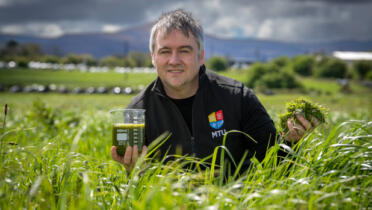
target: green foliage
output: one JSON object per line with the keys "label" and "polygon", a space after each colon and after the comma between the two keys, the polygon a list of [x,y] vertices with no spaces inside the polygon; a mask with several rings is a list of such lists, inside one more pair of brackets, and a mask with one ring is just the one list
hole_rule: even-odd
{"label": "green foliage", "polygon": [[[89,66],[95,66],[99,64],[99,60],[95,59],[92,55],[88,54],[78,54],[70,53],[63,57],[59,57],[52,55],[44,55],[44,54],[41,48],[38,44],[30,43],[19,44],[18,42],[11,40],[6,43],[5,48],[0,50],[0,59],[3,61],[14,61],[22,57],[21,63],[17,63],[17,65],[23,67],[28,67],[27,63],[32,60],[33,61],[37,61],[51,63],[74,64],[85,64]],[[100,60],[101,64],[111,67],[117,66],[130,67],[152,67],[151,57],[148,53],[144,53],[135,51],[131,51],[125,56],[108,56]],[[27,61],[26,65],[23,61],[23,59]]]}
{"label": "green foliage", "polygon": [[123,57],[115,56],[109,56],[102,58],[100,61],[101,65],[109,67],[124,66],[132,66],[125,63],[126,61]]}
{"label": "green foliage", "polygon": [[254,86],[257,88],[267,89],[265,88],[273,89],[284,88],[288,89],[292,89],[302,87],[301,83],[300,83],[295,79],[295,75],[292,73],[288,71],[281,71],[277,72],[271,72],[264,75],[258,80],[256,81]]}
{"label": "green foliage", "polygon": [[346,76],[347,70],[347,68],[346,63],[338,59],[332,58],[328,58],[330,59],[325,59],[325,60],[318,63],[315,73],[315,76],[319,77],[328,78],[343,78]]}
{"label": "green foliage", "polygon": [[112,67],[120,66],[125,67],[132,67],[130,68],[137,67],[148,67],[152,65],[151,61],[151,57],[148,53],[134,52],[130,52],[126,57],[120,56],[108,56],[100,60],[101,64],[105,66]]}
{"label": "green foliage", "polygon": [[93,57],[91,55],[87,54],[77,54],[69,53],[69,54],[61,59],[61,62],[65,64],[79,64],[83,63],[89,65],[93,65],[97,64],[97,63]]}
{"label": "green foliage", "polygon": [[258,88],[262,89],[271,88],[284,88],[289,89],[298,88],[302,87],[301,83],[296,79],[295,75],[285,68],[280,68],[280,66],[274,63],[262,64],[264,63],[255,63],[248,69],[247,78],[245,83],[248,87],[253,88]]}
{"label": "green foliage", "polygon": [[18,67],[22,68],[26,68],[28,67],[28,63],[30,60],[29,58],[22,56],[17,56],[13,58],[14,62],[16,62]]}
{"label": "green foliage", "polygon": [[275,59],[274,59],[270,62],[273,63],[273,64],[278,66],[279,67],[284,67],[290,64],[290,59],[289,61],[288,57],[284,56],[280,56],[282,57],[279,57]]}
{"label": "green foliage", "polygon": [[32,125],[34,120],[36,120],[38,124],[34,124],[34,126],[42,127],[50,131],[52,130],[63,129],[68,129],[74,127],[78,125],[80,121],[80,117],[76,116],[76,114],[72,112],[62,112],[62,111],[58,109],[54,109],[47,104],[41,101],[35,101],[32,106],[31,110],[27,115],[27,117],[29,121],[29,126]]}
{"label": "green foliage", "polygon": [[228,66],[228,63],[226,58],[218,56],[214,56],[214,57],[209,58],[207,62],[206,63],[206,67],[209,69],[216,71],[223,71],[227,70]]}
{"label": "green foliage", "polygon": [[6,43],[5,48],[4,48],[0,50],[0,59],[8,61],[13,60],[18,57],[23,57],[27,59],[28,60],[36,60],[40,58],[43,54],[43,52],[39,45],[34,43],[24,43],[20,44],[16,41],[12,40],[10,40]]}
{"label": "green foliage", "polygon": [[123,58],[122,61],[122,65],[119,66],[127,67],[131,68],[136,67],[137,63],[136,65],[136,61],[130,58]]}
{"label": "green foliage", "polygon": [[312,117],[315,117],[320,123],[324,123],[325,122],[326,114],[326,109],[322,106],[314,103],[308,100],[303,98],[299,98],[294,101],[286,103],[286,112],[280,115],[280,123],[279,121],[280,128],[280,132],[284,135],[288,132],[288,128],[287,121],[291,118],[295,123],[299,123],[295,115],[297,114],[301,114],[315,127],[312,121]]}
{"label": "green foliage", "polygon": [[366,75],[365,79],[368,80],[372,81],[372,71],[369,71]]}
{"label": "green foliage", "polygon": [[372,62],[370,61],[356,61],[353,65],[354,71],[355,69],[358,73],[360,79],[366,79],[367,75],[370,72],[372,72]]}
{"label": "green foliage", "polygon": [[41,58],[41,62],[50,63],[54,63],[56,64],[61,63],[61,59],[57,56],[53,55],[45,55]]}
{"label": "green foliage", "polygon": [[[2,144],[0,162],[0,209],[9,209],[161,209],[273,209],[277,208],[298,209],[368,209],[370,205],[371,167],[369,163],[372,159],[370,149],[372,145],[370,134],[372,130],[370,119],[363,120],[363,114],[356,115],[344,112],[338,113],[333,112],[327,127],[316,130],[299,142],[293,150],[283,145],[276,145],[269,150],[261,164],[254,157],[249,170],[238,175],[225,177],[223,171],[229,171],[229,165],[224,166],[216,164],[203,170],[197,167],[189,168],[185,166],[192,164],[198,166],[206,164],[206,160],[199,160],[191,157],[177,156],[171,161],[167,163],[143,156],[130,174],[119,164],[111,160],[109,153],[111,136],[109,119],[106,111],[96,109],[77,112],[72,115],[80,119],[79,124],[73,127],[56,127],[53,132],[47,130],[38,117],[24,118],[24,114],[15,107],[11,107],[12,113],[9,117],[9,129],[0,138]],[[39,109],[52,113],[61,112],[61,116],[66,116],[66,110],[57,110],[44,104],[38,108],[30,111],[37,115]],[[221,145],[209,159],[216,159],[218,154],[229,154],[228,148]],[[291,154],[279,162],[276,155],[280,149],[286,149]],[[41,114],[42,118],[48,119],[54,114]],[[234,160],[238,166],[240,160]]]}
{"label": "green foliage", "polygon": [[136,51],[131,51],[126,57],[126,58],[128,61],[128,63],[133,63],[134,66],[132,67],[144,67],[149,65],[149,60],[151,63],[151,57],[149,53],[144,53]]}
{"label": "green foliage", "polygon": [[20,55],[29,58],[27,59],[31,59],[35,60],[40,58],[43,54],[43,52],[41,48],[38,44],[32,43],[26,43],[21,45],[20,46]]}
{"label": "green foliage", "polygon": [[298,74],[304,76],[309,76],[313,74],[313,69],[315,62],[315,60],[313,56],[296,56],[293,60],[293,71]]}
{"label": "green foliage", "polygon": [[275,73],[279,71],[279,67],[275,65],[266,64],[262,63],[253,63],[255,64],[251,65],[249,69],[248,68],[247,79],[245,83],[248,87],[253,88],[254,88],[256,82],[261,79],[262,76],[268,73]]}

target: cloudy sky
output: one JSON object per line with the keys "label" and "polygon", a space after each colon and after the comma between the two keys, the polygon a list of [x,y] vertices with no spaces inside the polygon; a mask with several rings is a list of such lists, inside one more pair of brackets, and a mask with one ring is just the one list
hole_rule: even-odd
{"label": "cloudy sky", "polygon": [[181,8],[191,11],[204,27],[205,32],[220,37],[256,38],[300,42],[348,40],[372,40],[372,0],[186,0],[101,0],[0,0],[0,32],[18,34],[29,34],[47,37],[55,37],[68,33],[95,32],[99,31],[112,32],[136,25],[155,21],[161,13],[172,9]]}

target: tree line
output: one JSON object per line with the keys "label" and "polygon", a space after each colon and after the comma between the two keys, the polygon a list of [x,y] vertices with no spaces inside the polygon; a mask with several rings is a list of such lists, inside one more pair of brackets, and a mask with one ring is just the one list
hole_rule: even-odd
{"label": "tree line", "polygon": [[246,85],[250,87],[285,88],[291,89],[301,87],[301,84],[296,80],[296,76],[322,78],[348,79],[357,80],[372,80],[372,61],[357,61],[349,65],[345,62],[339,59],[320,54],[316,55],[299,55],[291,58],[285,57],[279,57],[267,63],[257,63],[252,65],[249,70]]}
{"label": "tree line", "polygon": [[[323,54],[313,54],[311,55],[299,55],[291,58],[283,56],[264,63],[258,62],[253,64],[246,69],[247,74],[247,78],[245,82],[246,85],[251,88],[267,89],[276,88],[284,88],[288,89],[301,88],[301,84],[295,76],[322,78],[352,79],[355,80],[367,80],[372,81],[372,61],[368,61],[362,60],[349,64],[339,59],[327,56]],[[208,68],[218,71],[224,71],[228,69],[228,62],[226,58],[222,57],[212,57],[206,63]]]}
{"label": "tree line", "polygon": [[16,66],[23,68],[27,68],[30,61],[36,61],[45,63],[64,64],[84,64],[88,66],[102,66],[113,67],[117,66],[126,67],[152,67],[151,58],[150,53],[144,53],[136,51],[129,52],[127,55],[113,55],[98,59],[89,54],[78,54],[70,53],[64,56],[59,56],[55,55],[45,54],[42,49],[38,44],[32,43],[19,43],[13,40],[9,40],[0,50],[0,61],[8,62],[13,61],[18,65]]}

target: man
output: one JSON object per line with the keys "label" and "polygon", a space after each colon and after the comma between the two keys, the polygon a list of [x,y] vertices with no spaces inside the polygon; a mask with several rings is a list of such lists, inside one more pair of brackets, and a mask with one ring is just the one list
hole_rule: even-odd
{"label": "man", "polygon": [[[222,140],[225,133],[230,130],[238,130],[247,133],[251,138],[242,134],[234,133],[227,136],[226,145],[236,162],[240,161],[246,151],[250,152],[243,165],[246,169],[250,163],[249,159],[254,156],[259,160],[263,159],[268,147],[274,144],[279,139],[273,122],[262,105],[252,91],[239,82],[219,75],[204,68],[204,58],[203,31],[200,24],[192,18],[191,14],[181,10],[175,10],[162,15],[152,29],[150,39],[150,48],[153,64],[157,70],[158,78],[132,100],[128,107],[146,109],[146,127],[145,132],[147,145],[165,131],[170,131],[172,135],[160,148],[161,154],[175,154],[177,150],[181,149],[183,155],[191,155],[201,158],[206,157],[213,153],[214,148],[222,144]],[[312,129],[310,122],[306,120],[300,114],[297,119],[303,124],[294,126],[292,121],[288,121],[289,133],[284,139],[289,142],[294,142],[302,138],[306,130]],[[124,156],[119,156],[116,152],[116,148],[114,145],[111,150],[112,158],[121,163],[130,171],[138,158],[138,150],[137,146],[127,148]],[[146,152],[146,146],[142,151]]]}

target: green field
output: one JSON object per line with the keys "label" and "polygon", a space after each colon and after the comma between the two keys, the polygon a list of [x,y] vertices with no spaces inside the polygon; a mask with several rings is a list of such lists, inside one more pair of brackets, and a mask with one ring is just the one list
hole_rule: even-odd
{"label": "green field", "polygon": [[[336,87],[332,87],[331,94],[312,94],[304,96],[316,102],[324,105],[329,108],[328,123],[318,128],[300,141],[297,148],[291,151],[291,155],[277,164],[276,154],[281,145],[277,145],[268,151],[266,159],[261,163],[254,159],[252,167],[245,173],[227,177],[221,176],[226,168],[213,165],[205,170],[183,168],[186,163],[202,164],[205,162],[188,157],[178,157],[175,161],[164,164],[160,161],[147,158],[142,159],[132,173],[127,174],[123,166],[111,160],[109,153],[111,145],[111,128],[108,110],[118,107],[125,107],[133,95],[99,95],[0,93],[0,105],[9,104],[9,112],[6,122],[6,128],[0,131],[1,150],[0,183],[0,209],[367,209],[372,208],[371,196],[372,192],[372,94],[364,90],[348,95],[338,93]],[[303,96],[299,94],[278,94],[270,96],[258,94],[259,98],[274,120],[278,125],[278,113],[284,111],[285,102]],[[95,86],[92,81],[108,84],[115,79],[115,75],[108,74],[105,80],[103,75],[87,81],[88,75],[80,78],[82,73],[74,71],[74,79],[70,77],[60,80],[57,75],[53,83],[64,84],[71,79],[71,87],[78,85]],[[127,84],[138,84],[150,81],[154,78],[138,79],[138,75],[130,75]],[[215,151],[226,157],[229,153],[221,148]],[[4,114],[0,113],[0,130],[3,126]],[[50,75],[40,81],[49,82]],[[0,75],[1,84],[7,79]],[[317,84],[317,88],[330,88]],[[315,81],[324,84],[328,81]],[[23,77],[16,75],[15,80]],[[25,77],[24,81],[32,82]]]}
{"label": "green field", "polygon": [[15,85],[13,84],[24,85],[38,84],[47,85],[52,84],[59,85],[63,85],[67,87],[89,87],[91,86],[96,87],[103,86],[110,87],[114,86],[137,87],[140,85],[144,85],[149,83],[156,78],[156,74],[146,73],[135,73],[137,74],[129,73],[116,73],[112,71],[105,73],[95,73],[75,71],[49,70],[16,69],[9,70],[5,69],[0,69],[0,84],[7,85]]}
{"label": "green field", "polygon": [[[100,87],[98,86],[112,87],[116,86],[137,88],[140,86],[144,86],[148,84],[156,78],[156,73],[115,73],[113,70],[106,73],[94,73],[75,71],[49,70],[16,69],[0,69],[0,85],[30,85],[35,84],[50,85],[48,84],[62,85],[69,88],[78,87],[86,88],[87,87]],[[299,77],[299,79],[307,90],[324,94],[331,94],[338,93],[340,88],[335,79],[323,79],[305,78]],[[243,82],[246,80],[246,71],[238,70],[229,70],[231,71],[221,72],[220,74],[237,80]],[[357,81],[351,81],[351,90],[355,93],[369,93],[370,89],[364,87]]]}

